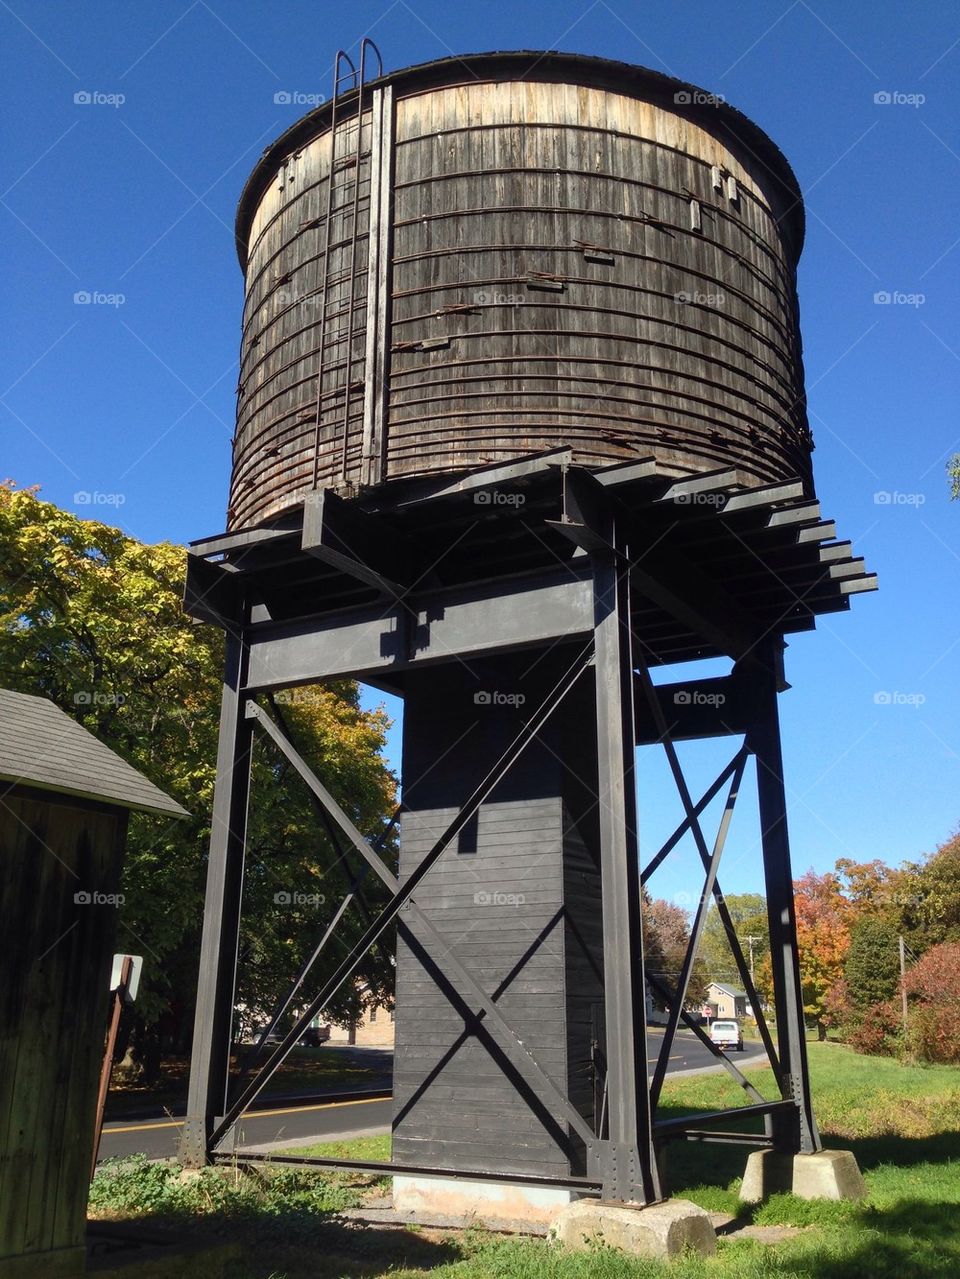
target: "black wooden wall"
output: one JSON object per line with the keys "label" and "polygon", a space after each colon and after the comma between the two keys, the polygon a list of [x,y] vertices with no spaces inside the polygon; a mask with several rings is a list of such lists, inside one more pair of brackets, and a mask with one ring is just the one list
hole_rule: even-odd
{"label": "black wooden wall", "polygon": [[[0,967],[0,1272],[41,1274],[41,1265],[63,1265],[57,1275],[82,1274],[87,1199],[98,1076],[103,1052],[110,969],[116,926],[116,905],[96,898],[117,894],[127,812],[34,791],[6,792],[0,805],[0,933],[3,958]],[[29,1261],[13,1262],[24,1254],[36,1257],[36,1272]]]}
{"label": "black wooden wall", "polygon": [[[595,1088],[591,1041],[602,996],[602,959],[593,722],[590,686],[587,678],[544,728],[468,827],[427,876],[415,899],[447,943],[488,992],[552,1080],[592,1124]],[[542,1087],[519,1076],[478,1017],[468,991],[459,988],[435,946],[423,947],[417,924],[403,912],[397,954],[394,1157],[398,1162],[461,1168],[561,1174],[583,1170],[583,1152]],[[523,653],[509,662],[454,664],[409,678],[405,692],[403,790],[406,807],[401,834],[401,876],[408,875],[556,679],[564,658]],[[520,706],[497,700],[524,697]]]}

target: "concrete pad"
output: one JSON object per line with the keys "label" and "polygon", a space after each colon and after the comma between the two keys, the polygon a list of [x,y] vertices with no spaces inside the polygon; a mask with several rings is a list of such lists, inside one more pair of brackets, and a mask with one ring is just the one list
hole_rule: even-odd
{"label": "concrete pad", "polygon": [[776,1193],[791,1193],[806,1199],[861,1199],[867,1196],[867,1190],[853,1153],[846,1150],[826,1150],[810,1154],[789,1155],[771,1150],[759,1150],[749,1155],[739,1198],[745,1202],[759,1203]]}
{"label": "concrete pad", "polygon": [[690,1249],[708,1257],[716,1252],[716,1235],[707,1212],[690,1201],[674,1199],[647,1206],[637,1206],[583,1199],[562,1210],[553,1221],[550,1232],[551,1237],[571,1247],[582,1248],[598,1242],[636,1256],[665,1259],[675,1257]]}
{"label": "concrete pad", "polygon": [[523,1222],[547,1224],[553,1220],[559,1209],[577,1199],[576,1192],[565,1190],[506,1183],[398,1175],[393,1178],[393,1207],[399,1213],[405,1215],[464,1218],[494,1224],[501,1221],[510,1223]]}

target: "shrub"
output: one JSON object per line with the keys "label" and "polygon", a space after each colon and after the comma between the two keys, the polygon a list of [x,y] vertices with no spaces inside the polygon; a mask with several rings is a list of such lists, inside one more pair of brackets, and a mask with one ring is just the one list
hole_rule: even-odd
{"label": "shrub", "polygon": [[901,1045],[901,1012],[899,1004],[891,999],[872,1005],[850,1032],[848,1042],[859,1053],[875,1056],[885,1056],[896,1055]]}
{"label": "shrub", "polygon": [[906,987],[911,1003],[909,1019],[909,1046],[921,1060],[939,1063],[960,1063],[960,943],[948,942],[933,947],[906,973]]}

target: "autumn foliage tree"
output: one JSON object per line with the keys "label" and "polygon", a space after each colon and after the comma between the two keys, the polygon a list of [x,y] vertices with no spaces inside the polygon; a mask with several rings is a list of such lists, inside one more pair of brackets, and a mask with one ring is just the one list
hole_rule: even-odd
{"label": "autumn foliage tree", "polygon": [[[672,994],[678,984],[690,936],[690,925],[686,911],[679,906],[664,899],[654,898],[644,889],[642,895],[642,914],[645,970],[664,985]],[[686,1004],[692,1006],[701,1004],[705,996],[708,979],[705,967],[699,957],[694,963],[687,989]]]}
{"label": "autumn foliage tree", "polygon": [[811,870],[794,884],[801,980],[805,1015],[814,1022],[820,1039],[825,1039],[830,1017],[829,998],[831,990],[842,976],[850,942],[851,903],[842,891],[843,885],[838,873],[830,872],[820,875]]}
{"label": "autumn foliage tree", "polygon": [[[0,485],[0,686],[48,697],[175,798],[192,814],[188,822],[168,822],[134,814],[129,833],[118,944],[145,955],[138,1033],[154,1057],[161,1038],[182,1045],[190,1033],[202,917],[206,854],[215,770],[223,655],[222,634],[214,627],[194,625],[180,609],[186,558],[182,547],[143,544],[110,525],[78,517],[8,483]],[[241,939],[239,1000],[248,1018],[262,1017],[283,989],[340,901],[334,851],[318,825],[306,790],[273,751],[258,746],[255,756],[246,884],[246,925]],[[357,685],[343,681],[331,687],[304,690],[283,708],[300,749],[359,828],[371,836],[382,830],[395,803],[395,784],[381,757],[387,725],[384,714],[361,710]],[[393,973],[384,950],[371,955],[363,974],[361,1002],[388,999]],[[335,1019],[354,1015],[357,989],[342,993],[332,1012]],[[344,922],[347,935],[363,927],[357,912]]]}

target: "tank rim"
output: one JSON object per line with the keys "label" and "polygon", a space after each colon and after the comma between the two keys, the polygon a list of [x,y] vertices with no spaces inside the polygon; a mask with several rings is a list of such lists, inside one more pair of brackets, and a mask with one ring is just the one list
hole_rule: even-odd
{"label": "tank rim", "polygon": [[[767,134],[746,115],[728,103],[696,102],[696,96],[713,96],[699,86],[652,69],[592,55],[553,51],[517,50],[449,56],[392,71],[367,82],[364,90],[389,85],[415,91],[459,82],[451,73],[458,67],[460,80],[466,70],[479,82],[493,82],[516,76],[519,68],[525,68],[525,77],[543,82],[555,82],[573,77],[573,82],[595,87],[615,88],[658,105],[700,125],[735,149],[745,149],[754,159],[758,159],[785,199],[786,210],[783,216],[795,265],[802,250],[805,226],[803,200],[798,180],[785,156]],[[235,226],[236,246],[241,269],[245,271],[249,230],[258,204],[283,159],[318,136],[328,126],[332,103],[328,100],[294,122],[265,149],[244,185],[238,204]],[[356,89],[339,97],[340,108],[348,111],[356,99]],[[691,103],[677,104],[673,95],[686,91],[695,97]]]}

